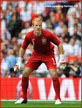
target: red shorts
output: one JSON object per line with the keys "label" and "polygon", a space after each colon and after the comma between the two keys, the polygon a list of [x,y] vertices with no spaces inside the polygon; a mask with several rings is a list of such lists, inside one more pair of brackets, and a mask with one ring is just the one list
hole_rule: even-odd
{"label": "red shorts", "polygon": [[54,53],[46,55],[44,54],[39,54],[33,53],[35,54],[32,54],[25,66],[26,67],[28,67],[32,69],[32,71],[37,69],[41,64],[41,63],[45,63],[47,67],[48,71],[50,69],[56,69],[56,61],[54,55]]}

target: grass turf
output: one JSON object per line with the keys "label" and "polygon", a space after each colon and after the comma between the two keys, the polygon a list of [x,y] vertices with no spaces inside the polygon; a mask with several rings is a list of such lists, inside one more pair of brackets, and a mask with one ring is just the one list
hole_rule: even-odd
{"label": "grass turf", "polygon": [[29,100],[31,101],[28,100],[28,103],[24,104],[14,104],[15,101],[9,101],[5,100],[7,101],[1,101],[1,107],[9,107],[7,108],[12,107],[81,107],[81,101],[62,101],[62,104],[60,105],[55,105],[55,101],[33,101]]}

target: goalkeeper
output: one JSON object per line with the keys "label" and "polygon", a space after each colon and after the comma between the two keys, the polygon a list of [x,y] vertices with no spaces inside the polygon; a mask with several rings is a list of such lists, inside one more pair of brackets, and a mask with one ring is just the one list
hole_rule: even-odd
{"label": "goalkeeper", "polygon": [[58,64],[64,67],[65,65],[63,48],[62,44],[61,44],[59,39],[54,35],[48,31],[44,30],[42,30],[42,20],[39,18],[35,18],[32,22],[33,31],[29,32],[25,37],[24,41],[21,47],[19,52],[19,56],[17,64],[14,67],[15,72],[17,69],[21,69],[22,65],[22,60],[25,53],[25,51],[27,47],[31,42],[32,46],[33,44],[34,50],[30,58],[26,64],[22,74],[22,98],[16,101],[15,104],[21,103],[19,104],[26,103],[27,103],[27,92],[29,76],[33,71],[34,70],[35,70],[39,67],[41,63],[45,63],[49,71],[53,82],[53,86],[56,93],[56,95],[55,100],[56,100],[55,104],[61,104],[60,91],[60,85],[59,80],[57,74],[57,70],[56,61],[54,55],[54,47],[53,43],[54,44],[58,46],[59,53],[60,55],[60,59]]}

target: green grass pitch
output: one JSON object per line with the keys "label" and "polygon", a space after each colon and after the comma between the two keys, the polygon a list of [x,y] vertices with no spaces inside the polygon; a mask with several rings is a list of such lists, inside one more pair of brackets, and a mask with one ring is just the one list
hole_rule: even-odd
{"label": "green grass pitch", "polygon": [[12,107],[36,107],[34,108],[39,107],[81,107],[81,101],[62,101],[62,104],[60,105],[55,105],[55,101],[50,101],[46,100],[48,101],[38,100],[27,100],[29,101],[25,104],[14,104],[15,100],[2,100],[1,103],[1,107],[9,107],[7,108]]}

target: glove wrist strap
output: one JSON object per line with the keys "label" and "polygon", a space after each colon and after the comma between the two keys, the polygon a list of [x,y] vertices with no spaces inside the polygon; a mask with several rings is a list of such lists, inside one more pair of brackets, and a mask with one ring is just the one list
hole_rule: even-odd
{"label": "glove wrist strap", "polygon": [[19,57],[18,58],[18,62],[22,62],[23,58]]}
{"label": "glove wrist strap", "polygon": [[60,60],[64,60],[64,54],[60,54],[59,58],[60,56]]}

